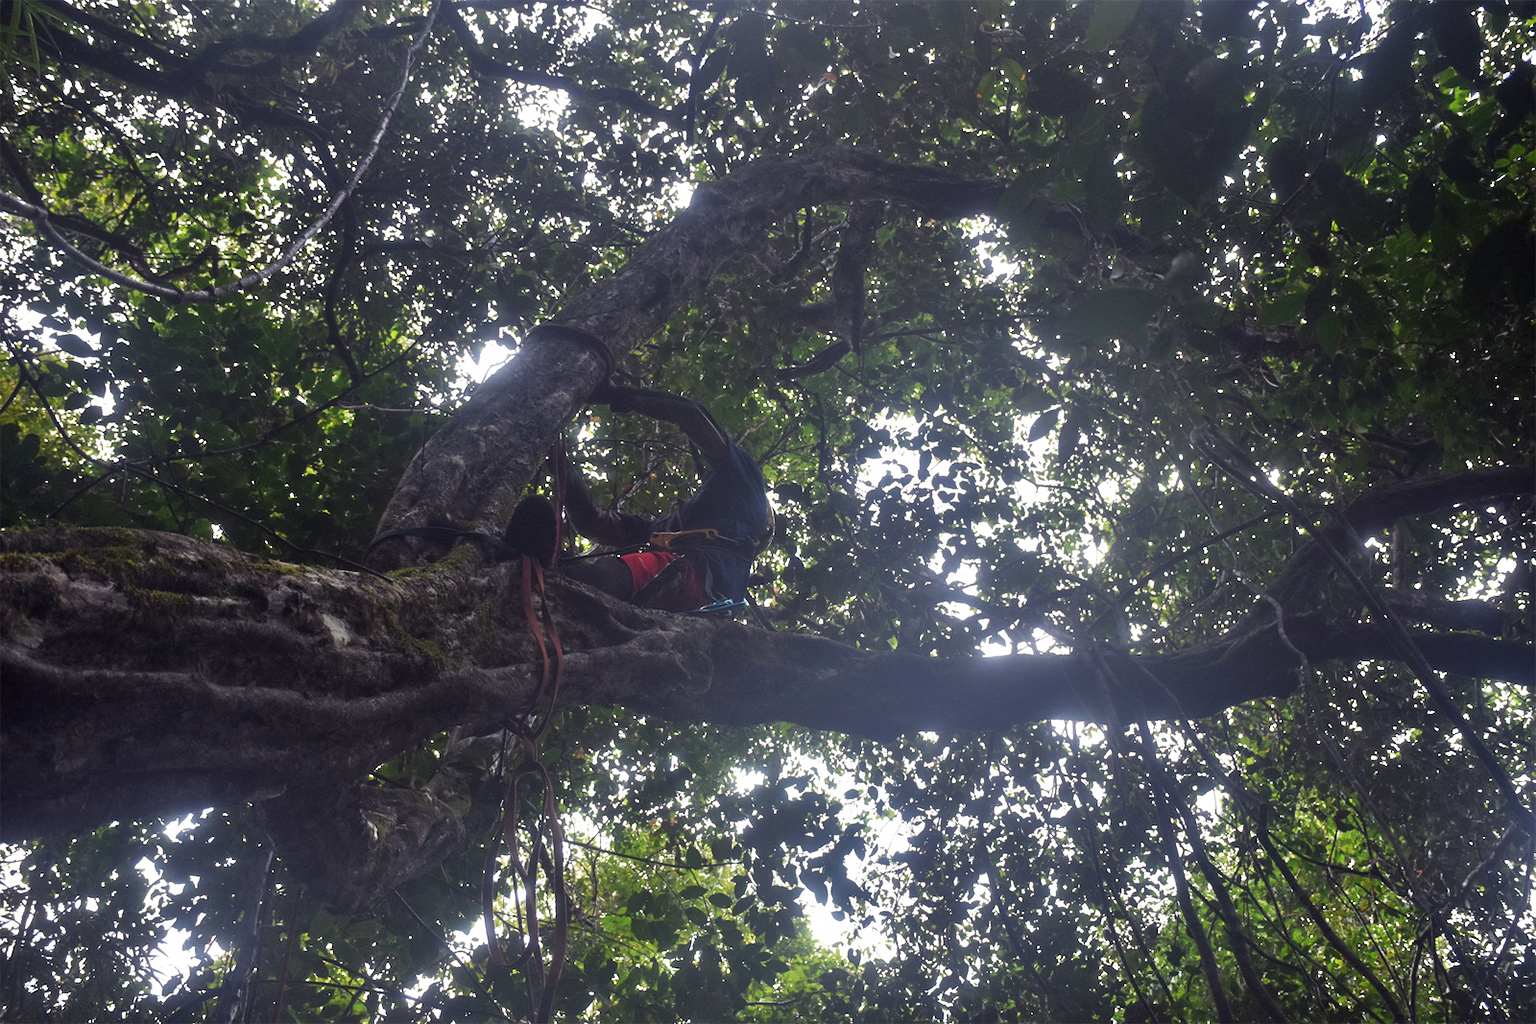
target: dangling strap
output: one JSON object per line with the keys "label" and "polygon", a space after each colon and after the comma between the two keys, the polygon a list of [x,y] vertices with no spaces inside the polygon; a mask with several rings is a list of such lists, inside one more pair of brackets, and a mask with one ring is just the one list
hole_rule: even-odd
{"label": "dangling strap", "polygon": [[655,532],[650,535],[649,546],[664,551],[673,551],[675,546],[679,550],[700,542],[711,542],[720,540],[719,530],[712,528],[700,528],[673,532]]}
{"label": "dangling strap", "polygon": [[[522,898],[513,900],[526,939],[521,954],[509,962],[502,952],[494,914],[496,843],[488,849],[482,884],[482,908],[491,960],[502,967],[518,967],[531,959],[542,981],[540,1003],[532,1019],[539,1022],[549,1021],[567,950],[570,904],[564,877],[564,841],[551,779],[539,756],[539,741],[554,715],[563,669],[563,652],[544,587],[543,571],[536,559],[523,554],[521,596],[528,626],[540,650],[542,665],[540,685],[532,700],[507,725],[521,745],[522,763],[510,773],[503,803],[501,835],[507,846],[512,873],[521,882]],[[599,337],[569,325],[541,324],[528,333],[527,340],[548,339],[584,344],[603,357],[604,375],[599,387],[606,385],[615,365],[613,354]],[[552,565],[558,561],[567,484],[565,439],[562,433],[549,450],[556,532]],[[543,794],[538,821],[529,825],[531,841],[525,859],[521,848],[518,819],[521,781],[525,775],[535,776]],[[548,969],[542,963],[537,895],[540,866],[545,865],[555,906]],[[542,614],[536,614],[533,605],[533,582],[537,580]],[[535,724],[531,718],[543,707],[544,717]]]}
{"label": "dangling strap", "polygon": [[555,516],[555,536],[554,553],[551,560],[551,567],[558,564],[560,552],[563,546],[562,532],[563,528],[563,513],[568,483],[566,469],[568,462],[565,437],[563,433],[556,438],[546,457],[550,465],[553,496],[552,500]]}
{"label": "dangling strap", "polygon": [[[525,617],[542,656],[540,687],[522,711],[507,721],[508,730],[517,737],[522,753],[521,763],[510,772],[503,800],[501,835],[507,846],[511,871],[522,887],[521,898],[514,894],[518,922],[526,938],[521,953],[510,961],[502,952],[494,914],[496,842],[488,847],[482,883],[482,910],[492,962],[504,968],[517,968],[530,961],[541,979],[541,1003],[532,1020],[548,1022],[567,951],[570,904],[564,876],[564,837],[555,802],[553,783],[539,756],[539,742],[553,716],[563,672],[563,652],[544,587],[543,571],[536,558],[523,554],[521,568],[521,593]],[[543,795],[537,821],[529,823],[530,843],[525,857],[520,840],[518,816],[522,778],[534,775]],[[538,877],[544,865],[555,905],[548,967],[543,966],[537,903]],[[533,584],[537,581],[540,598],[540,614],[533,609]],[[543,707],[544,717],[535,724],[531,717]]]}

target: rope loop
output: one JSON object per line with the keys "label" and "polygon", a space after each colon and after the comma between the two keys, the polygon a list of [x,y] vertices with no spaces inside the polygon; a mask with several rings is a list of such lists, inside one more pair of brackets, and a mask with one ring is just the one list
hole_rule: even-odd
{"label": "rope loop", "polygon": [[530,342],[536,339],[554,340],[582,345],[600,355],[604,364],[603,378],[599,386],[608,382],[616,368],[616,360],[608,344],[596,335],[580,328],[565,324],[544,323],[535,326],[525,335],[525,340]]}

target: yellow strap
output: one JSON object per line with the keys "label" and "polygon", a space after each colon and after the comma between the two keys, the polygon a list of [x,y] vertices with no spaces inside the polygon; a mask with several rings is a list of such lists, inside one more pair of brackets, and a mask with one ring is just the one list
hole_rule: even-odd
{"label": "yellow strap", "polygon": [[664,532],[654,533],[650,536],[649,543],[652,547],[671,552],[674,543],[680,540],[686,541],[699,540],[719,540],[719,531],[713,528],[702,528],[675,532]]}

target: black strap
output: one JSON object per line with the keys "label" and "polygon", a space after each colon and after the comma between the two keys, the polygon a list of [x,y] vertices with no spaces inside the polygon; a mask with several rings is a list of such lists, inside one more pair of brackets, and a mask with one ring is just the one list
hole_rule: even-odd
{"label": "black strap", "polygon": [[584,345],[599,355],[604,363],[604,373],[601,384],[606,384],[613,373],[616,365],[614,356],[607,343],[597,336],[580,328],[564,324],[543,323],[532,328],[525,337],[529,341],[545,338]]}

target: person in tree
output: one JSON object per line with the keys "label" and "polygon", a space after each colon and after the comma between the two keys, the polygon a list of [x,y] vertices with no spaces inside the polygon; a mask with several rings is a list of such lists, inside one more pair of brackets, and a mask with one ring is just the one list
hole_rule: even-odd
{"label": "person in tree", "polygon": [[[572,561],[558,567],[560,572],[618,598],[661,610],[688,611],[719,602],[744,600],[752,561],[770,542],[774,525],[763,476],[756,463],[700,403],[684,397],[650,389],[603,385],[592,397],[618,413],[634,413],[669,422],[680,428],[700,451],[710,474],[695,494],[664,516],[655,519],[600,507],[561,448],[551,469],[564,487],[564,511],[575,532],[600,544],[619,549],[646,546],[644,550]],[[557,544],[556,511],[550,500],[534,495],[518,504],[503,536],[510,550],[535,556],[547,568],[554,564]]]}

